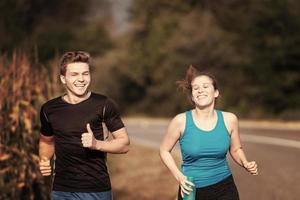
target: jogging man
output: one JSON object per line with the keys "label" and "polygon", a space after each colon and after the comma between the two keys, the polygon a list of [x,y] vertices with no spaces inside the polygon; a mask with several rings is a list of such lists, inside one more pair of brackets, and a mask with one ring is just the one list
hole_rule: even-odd
{"label": "jogging man", "polygon": [[[43,176],[47,176],[51,175],[50,159],[55,155],[55,164],[53,188],[51,195],[51,199],[83,199],[87,200],[91,199],[108,200],[112,199],[111,185],[106,163],[106,153],[126,153],[129,149],[129,138],[116,105],[111,99],[103,95],[94,93],[89,90],[91,80],[90,69],[90,57],[88,53],[80,51],[66,52],[62,57],[60,65],[60,79],[65,88],[66,93],[43,104],[40,111],[41,131],[39,144],[40,170]],[[112,135],[112,140],[105,140],[102,125],[103,121]]]}

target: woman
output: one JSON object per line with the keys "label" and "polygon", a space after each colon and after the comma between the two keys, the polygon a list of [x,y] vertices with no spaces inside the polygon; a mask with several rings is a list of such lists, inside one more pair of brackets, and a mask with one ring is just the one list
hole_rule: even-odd
{"label": "woman", "polygon": [[[210,199],[234,200],[239,199],[239,196],[231,172],[226,159],[226,155],[228,151],[235,161],[253,175],[258,175],[257,165],[255,161],[248,162],[241,145],[238,127],[238,118],[232,113],[226,112],[215,109],[216,100],[219,95],[218,87],[214,78],[210,75],[197,71],[194,67],[190,66],[186,73],[186,78],[182,81],[178,82],[179,86],[187,91],[195,109],[176,115],[170,123],[165,136],[160,147],[160,155],[164,163],[169,169],[180,185],[178,199],[182,199],[183,196],[189,194],[193,185],[196,187],[196,198],[201,200]],[[178,169],[170,152],[179,140],[183,161],[181,170]],[[193,177],[193,183],[187,180],[187,177]]]}

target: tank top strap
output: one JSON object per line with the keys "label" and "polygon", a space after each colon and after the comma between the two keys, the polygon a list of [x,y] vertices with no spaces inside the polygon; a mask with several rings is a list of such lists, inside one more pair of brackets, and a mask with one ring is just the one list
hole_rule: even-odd
{"label": "tank top strap", "polygon": [[219,129],[226,128],[223,115],[222,112],[223,111],[217,110],[216,109],[218,119],[217,123],[217,127],[216,125],[217,129]]}
{"label": "tank top strap", "polygon": [[186,116],[185,130],[189,127],[193,126],[192,112],[193,111],[189,110],[185,112]]}

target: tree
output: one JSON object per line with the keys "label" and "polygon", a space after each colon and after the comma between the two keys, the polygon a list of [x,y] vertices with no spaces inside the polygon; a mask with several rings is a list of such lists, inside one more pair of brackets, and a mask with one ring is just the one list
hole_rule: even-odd
{"label": "tree", "polygon": [[161,115],[170,115],[183,110],[187,105],[185,98],[180,98],[176,91],[175,81],[183,77],[188,65],[193,64],[201,70],[207,70],[215,74],[221,85],[222,99],[217,103],[224,109],[229,109],[243,116],[250,117],[270,117],[299,118],[299,77],[299,33],[300,29],[299,16],[299,3],[295,1],[267,1],[249,0],[241,2],[237,0],[227,1],[183,1],[179,0],[173,1],[162,0],[146,1],[133,1],[133,6],[131,11],[132,29],[126,37],[127,43],[123,47],[123,53],[120,62],[115,61],[116,79],[122,80],[122,87],[117,87],[124,105],[132,104],[138,111]]}
{"label": "tree", "polygon": [[[30,53],[43,62],[51,59],[62,52],[69,50],[82,49],[91,51],[96,55],[101,54],[112,46],[109,36],[105,27],[105,23],[97,18],[92,18],[97,21],[92,21],[89,17],[91,6],[95,6],[95,2],[91,0],[86,1],[74,0],[66,0],[62,1],[56,0],[51,1],[39,0],[24,0],[26,1],[16,0],[12,1],[8,0],[3,0],[0,4],[0,53],[7,53],[11,54],[16,48]],[[109,10],[109,5],[106,0],[97,2],[97,8]]]}

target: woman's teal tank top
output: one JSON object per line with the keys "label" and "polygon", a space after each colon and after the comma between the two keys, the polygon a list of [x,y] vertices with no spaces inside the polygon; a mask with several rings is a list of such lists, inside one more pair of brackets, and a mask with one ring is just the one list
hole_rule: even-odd
{"label": "woman's teal tank top", "polygon": [[194,181],[197,188],[208,186],[219,182],[231,175],[231,172],[226,159],[226,155],[230,146],[230,136],[224,122],[222,111],[216,110],[217,114],[217,123],[215,127],[210,131],[204,131],[197,127],[193,120],[192,111],[186,111],[186,123],[184,132],[179,141],[180,144],[183,162],[182,165],[182,171],[185,176],[189,176],[194,177]]}

